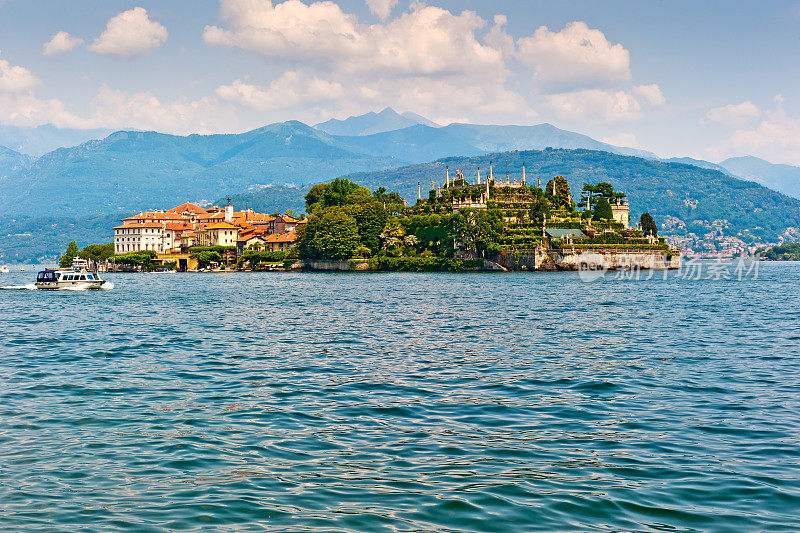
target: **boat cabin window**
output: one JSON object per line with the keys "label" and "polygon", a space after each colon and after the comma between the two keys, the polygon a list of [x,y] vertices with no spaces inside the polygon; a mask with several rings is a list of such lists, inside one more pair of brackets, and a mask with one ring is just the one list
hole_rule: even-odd
{"label": "boat cabin window", "polygon": [[82,280],[86,280],[86,276],[85,275],[81,275],[79,279]]}
{"label": "boat cabin window", "polygon": [[56,281],[56,274],[53,272],[49,272],[45,271],[43,272],[39,272],[37,276],[37,282],[52,282]]}

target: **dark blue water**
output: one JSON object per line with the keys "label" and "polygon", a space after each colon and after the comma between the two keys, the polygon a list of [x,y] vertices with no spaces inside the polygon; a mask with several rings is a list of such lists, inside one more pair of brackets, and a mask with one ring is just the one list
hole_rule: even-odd
{"label": "dark blue water", "polygon": [[[573,274],[240,274],[112,275],[114,290],[94,292],[0,291],[0,529],[10,530],[473,531],[657,530],[697,531],[800,530],[800,264],[767,264],[756,279],[744,280],[605,280],[586,284]],[[7,273],[0,284],[25,283],[32,274]]]}

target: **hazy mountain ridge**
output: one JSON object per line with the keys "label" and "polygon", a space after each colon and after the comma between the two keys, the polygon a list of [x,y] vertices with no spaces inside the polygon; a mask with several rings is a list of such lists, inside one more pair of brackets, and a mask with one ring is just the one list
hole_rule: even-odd
{"label": "hazy mountain ridge", "polygon": [[58,128],[51,124],[34,127],[19,127],[0,124],[0,144],[18,152],[36,157],[60,148],[76,146],[91,140],[103,138],[111,134],[113,130],[101,128],[84,130],[63,128]]}
{"label": "hazy mountain ridge", "polygon": [[314,128],[331,135],[344,136],[362,136],[402,129],[419,124],[431,127],[438,127],[437,124],[421,116],[411,112],[398,113],[388,107],[379,112],[372,112],[357,116],[351,116],[344,120],[332,119],[315,125]]}
{"label": "hazy mountain ridge", "polygon": [[752,156],[728,158],[719,164],[733,174],[746,179],[754,181],[775,190],[796,198],[800,198],[800,167],[783,164],[777,164]]}
{"label": "hazy mountain ridge", "polygon": [[548,124],[533,126],[488,126],[457,124],[439,128],[418,124],[398,130],[359,136],[333,136],[296,120],[266,126],[240,134],[197,135],[179,136],[154,132],[122,131],[69,148],[59,148],[12,172],[0,184],[0,214],[26,214],[43,217],[56,212],[69,212],[79,216],[133,211],[144,208],[162,208],[186,201],[211,200],[230,193],[237,193],[255,185],[302,185],[324,181],[352,172],[377,170],[424,162],[450,156],[473,156],[515,148],[573,147],[625,151],[582,135],[558,129]]}
{"label": "hazy mountain ridge", "polygon": [[26,168],[33,162],[34,158],[25,154],[23,154],[4,146],[0,146],[0,182]]}
{"label": "hazy mountain ridge", "polygon": [[394,159],[370,155],[299,122],[286,122],[235,135],[192,135],[184,137],[150,132],[117,132],[102,140],[88,142],[73,148],[63,148],[44,155],[28,167],[0,184],[0,214],[48,215],[54,212],[66,212],[83,215],[136,211],[143,208],[164,208],[187,201],[212,200],[223,194],[242,191],[255,184],[284,183],[302,184],[330,179],[355,169],[371,170],[401,165]]}

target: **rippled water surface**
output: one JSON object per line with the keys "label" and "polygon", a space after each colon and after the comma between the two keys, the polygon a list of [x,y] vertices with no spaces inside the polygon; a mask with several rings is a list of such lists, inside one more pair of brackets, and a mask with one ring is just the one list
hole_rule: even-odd
{"label": "rippled water surface", "polygon": [[[800,264],[766,264],[757,280],[619,280],[583,283],[574,274],[192,274],[110,275],[114,290],[86,292],[0,290],[0,530],[269,530],[273,531],[800,530]],[[0,279],[0,285],[24,285],[35,274],[14,272]]]}

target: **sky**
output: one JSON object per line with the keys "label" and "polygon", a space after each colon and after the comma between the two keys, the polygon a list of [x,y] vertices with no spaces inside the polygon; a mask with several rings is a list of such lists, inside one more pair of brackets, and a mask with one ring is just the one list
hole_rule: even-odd
{"label": "sky", "polygon": [[26,127],[51,124],[64,128],[144,129],[176,134],[241,132],[275,122],[295,119],[311,124],[391,107],[399,112],[412,111],[443,125],[453,122],[532,125],[546,122],[617,145],[646,149],[664,157],[687,156],[716,161],[732,156],[755,155],[773,162],[800,165],[800,0],[746,1],[726,0],[526,1],[290,0],[0,0],[0,124]]}

